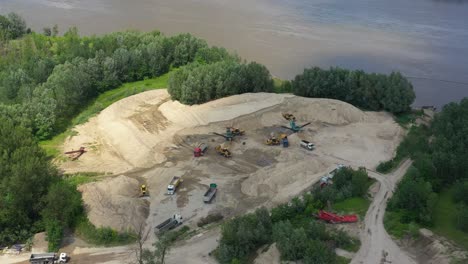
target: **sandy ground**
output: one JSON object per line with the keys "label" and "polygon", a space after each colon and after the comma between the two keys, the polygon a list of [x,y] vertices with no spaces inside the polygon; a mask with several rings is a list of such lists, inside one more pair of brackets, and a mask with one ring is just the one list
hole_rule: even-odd
{"label": "sandy ground", "polygon": [[[214,212],[219,212],[228,217],[244,213],[260,206],[270,207],[285,202],[300,194],[338,164],[357,164],[373,169],[380,161],[391,159],[404,133],[389,114],[381,112],[364,112],[346,103],[335,100],[303,98],[291,95],[262,93],[237,95],[200,105],[186,106],[170,100],[166,90],[154,90],[126,98],[110,106],[88,122],[75,128],[78,134],[66,140],[62,150],[76,149],[84,145],[88,151],[79,160],[62,163],[61,168],[68,172],[105,172],[114,174],[102,181],[87,184],[80,187],[91,221],[98,226],[110,226],[119,230],[134,229],[145,224],[148,231],[175,213],[183,214],[185,224],[193,228],[201,217]],[[218,233],[214,231],[179,245],[169,256],[169,263],[207,263],[207,255],[216,245]],[[263,143],[271,133],[291,133],[280,126],[289,124],[280,114],[284,112],[294,113],[299,125],[308,122],[313,122],[300,132],[289,136],[290,147],[267,146]],[[234,155],[230,160],[216,154],[213,147],[224,142],[224,138],[212,134],[212,132],[224,133],[226,126],[234,126],[246,130],[246,135],[235,139],[229,146]],[[213,182],[218,184],[219,192],[211,204],[203,204],[202,197],[208,185]],[[183,182],[173,197],[166,195],[167,184],[173,176],[182,176]],[[209,145],[208,153],[202,158],[193,158],[193,148],[203,141]],[[299,147],[300,139],[306,139],[316,144],[316,150],[308,151]],[[97,264],[105,258],[94,253],[72,252],[87,260],[95,256]],[[150,197],[145,199],[138,198],[139,184],[148,185]],[[145,242],[148,247],[157,239],[153,235]],[[123,257],[115,255],[105,255],[117,261]]]}
{"label": "sandy ground", "polygon": [[361,247],[350,264],[356,264],[379,263],[383,264],[387,263],[410,264],[416,263],[407,253],[400,249],[397,245],[391,238],[386,231],[383,224],[383,220],[388,200],[392,195],[396,185],[404,175],[411,164],[411,160],[406,160],[393,172],[386,175],[382,175],[372,171],[368,171],[369,176],[380,182],[380,188],[373,201],[366,215],[364,222],[364,227],[361,231]]}

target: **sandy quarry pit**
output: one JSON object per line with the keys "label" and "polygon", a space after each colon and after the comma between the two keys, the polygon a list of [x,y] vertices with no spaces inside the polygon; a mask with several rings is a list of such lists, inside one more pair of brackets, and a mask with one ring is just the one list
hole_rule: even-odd
{"label": "sandy quarry pit", "polygon": [[[373,169],[379,162],[391,158],[404,133],[389,114],[381,112],[364,112],[346,103],[337,100],[304,98],[291,95],[262,93],[237,95],[213,101],[202,105],[186,106],[171,100],[166,90],[154,90],[126,98],[113,104],[88,122],[75,128],[78,134],[68,139],[63,146],[63,150],[76,149],[84,145],[89,150],[79,160],[66,162],[60,165],[67,172],[110,172],[114,175],[103,181],[86,184],[80,187],[92,222],[99,226],[109,226],[121,230],[131,229],[145,221],[149,229],[176,213],[181,213],[188,224],[195,225],[199,218],[215,211],[221,212],[227,217],[250,210],[262,205],[271,206],[287,201],[307,189],[323,175],[338,164],[359,164]],[[272,133],[291,132],[279,127],[289,123],[281,116],[282,112],[294,113],[298,124],[313,122],[299,133],[289,136],[290,147],[266,146],[263,141]],[[224,138],[212,134],[212,132],[224,133],[226,126],[234,126],[246,130],[246,136],[236,138],[230,145],[233,156],[230,160],[217,155],[214,150],[215,145],[225,142]],[[212,204],[203,204],[202,197],[208,185],[213,182],[218,184],[219,192]],[[182,176],[183,182],[175,196],[169,196],[165,194],[168,183],[173,176]],[[193,158],[193,147],[202,142],[208,143],[209,149],[205,157]],[[298,147],[300,139],[306,139],[316,144],[317,149],[311,152]],[[148,184],[150,197],[146,199],[137,198],[140,183]]]}

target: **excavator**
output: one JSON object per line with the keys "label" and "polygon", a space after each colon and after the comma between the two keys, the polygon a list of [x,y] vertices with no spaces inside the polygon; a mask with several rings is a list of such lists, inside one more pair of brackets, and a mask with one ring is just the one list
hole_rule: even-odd
{"label": "excavator", "polygon": [[288,136],[285,134],[281,134],[279,138],[279,139],[273,134],[266,140],[265,144],[268,145],[280,145],[284,140]]}
{"label": "excavator", "polygon": [[228,148],[223,146],[224,145],[219,145],[215,147],[215,150],[218,154],[227,158],[230,158],[232,156],[231,153]]}
{"label": "excavator", "polygon": [[225,141],[231,141],[233,140],[235,136],[241,136],[245,135],[245,131],[238,128],[231,127],[227,127],[226,130],[225,134],[221,134],[219,133],[213,132],[213,134],[223,137],[227,140]]}

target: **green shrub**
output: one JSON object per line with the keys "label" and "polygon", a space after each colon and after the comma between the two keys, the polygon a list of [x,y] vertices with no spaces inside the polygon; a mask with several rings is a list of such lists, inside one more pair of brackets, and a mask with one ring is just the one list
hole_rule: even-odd
{"label": "green shrub", "polygon": [[197,224],[198,227],[202,227],[206,225],[214,222],[218,222],[222,220],[224,217],[222,214],[218,213],[214,214],[207,215],[206,217],[201,218]]}
{"label": "green shrub", "polygon": [[76,230],[76,234],[80,236],[85,240],[93,244],[98,245],[110,246],[115,245],[122,245],[130,243],[136,241],[136,234],[129,232],[118,232],[108,227],[104,227],[96,228],[86,217],[82,217],[79,221]]}

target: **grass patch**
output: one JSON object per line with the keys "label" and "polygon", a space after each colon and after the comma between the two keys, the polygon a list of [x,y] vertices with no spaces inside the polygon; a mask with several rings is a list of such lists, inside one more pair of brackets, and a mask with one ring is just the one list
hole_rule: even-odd
{"label": "grass patch", "polygon": [[456,228],[455,220],[456,218],[457,207],[452,198],[453,196],[453,188],[451,189],[446,189],[439,193],[439,198],[434,210],[434,224],[432,228],[431,228],[435,233],[448,238],[452,240],[459,245],[465,249],[468,249],[468,234]]}
{"label": "grass patch", "polygon": [[93,101],[79,114],[71,121],[73,126],[85,123],[92,117],[96,115],[103,110],[112,104],[124,98],[140,93],[147,91],[156,89],[167,88],[168,84],[169,74],[171,73],[167,73],[159,77],[130,83],[126,83],[115,89],[110,90],[101,94]]}
{"label": "grass patch", "polygon": [[77,227],[76,225],[75,233],[87,242],[95,245],[104,246],[111,246],[124,245],[129,244],[135,242],[137,238],[136,234],[129,232],[118,232],[108,227],[103,227],[97,228],[91,223],[89,221],[84,215],[78,222]]}
{"label": "grass patch", "polygon": [[371,203],[368,199],[360,197],[352,197],[339,202],[337,202],[333,205],[333,209],[336,211],[348,214],[353,213],[358,214],[362,220],[364,218],[367,211]]}
{"label": "grass patch", "polygon": [[400,211],[386,211],[384,218],[384,226],[387,232],[392,236],[399,239],[405,236],[410,235],[414,237],[418,237],[420,227],[418,224],[413,222],[409,223],[403,223],[402,219],[404,216],[404,212]]}
{"label": "grass patch", "polygon": [[346,258],[341,256],[337,256],[336,258],[337,262],[337,264],[347,264],[351,262],[351,259]]}
{"label": "grass patch", "polygon": [[80,185],[91,182],[97,181],[99,176],[103,175],[99,173],[77,173],[75,174],[65,174],[64,177],[67,182],[76,187],[77,187]]}
{"label": "grass patch", "polygon": [[[167,88],[170,72],[159,77],[130,83],[126,83],[115,89],[110,90],[100,95],[94,100],[79,114],[71,121],[71,127],[87,122],[91,117],[95,116],[107,107],[116,102],[124,98],[143,92],[156,89]],[[60,150],[60,147],[69,136],[77,135],[77,132],[70,128],[48,140],[40,141],[39,144],[45,151],[48,156],[56,158],[62,157],[65,159]]]}
{"label": "grass patch", "polygon": [[415,122],[417,118],[423,116],[424,114],[423,110],[411,110],[411,111],[403,113],[398,114],[394,116],[394,120],[401,126],[407,128],[408,126],[409,125]]}

